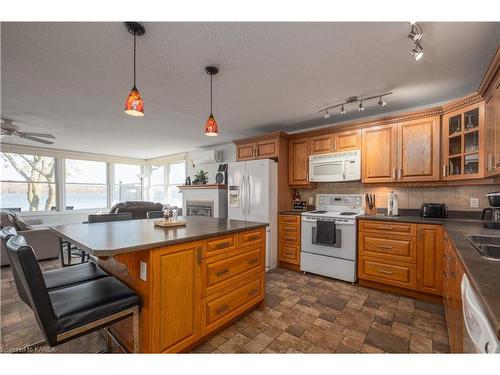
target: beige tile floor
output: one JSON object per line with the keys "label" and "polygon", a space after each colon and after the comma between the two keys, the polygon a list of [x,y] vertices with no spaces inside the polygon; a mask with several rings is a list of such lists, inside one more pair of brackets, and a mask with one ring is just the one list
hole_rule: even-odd
{"label": "beige tile floor", "polygon": [[[278,269],[267,274],[266,297],[266,306],[252,311],[192,351],[196,353],[409,353],[446,353],[450,351],[442,306],[425,303],[409,298],[365,288],[338,281],[309,274],[305,275],[283,269]],[[32,312],[18,298],[10,269],[5,267],[1,269],[1,297],[0,313],[2,350],[7,351],[34,343],[42,338]],[[68,353],[94,353],[105,349],[105,340],[103,332],[97,332],[53,348],[55,352]],[[42,268],[47,270],[59,267],[58,260],[41,262]]]}

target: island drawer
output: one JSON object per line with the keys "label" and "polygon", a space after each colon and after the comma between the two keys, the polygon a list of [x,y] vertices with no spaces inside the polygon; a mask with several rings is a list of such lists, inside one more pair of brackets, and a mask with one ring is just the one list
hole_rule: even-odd
{"label": "island drawer", "polygon": [[379,221],[361,220],[359,221],[360,227],[359,231],[365,231],[385,233],[390,234],[403,234],[411,236],[416,236],[416,224],[406,223],[400,223]]}
{"label": "island drawer", "polygon": [[210,331],[220,326],[231,319],[244,310],[251,306],[251,302],[256,303],[253,301],[263,298],[264,290],[264,278],[261,273],[254,278],[249,280],[245,280],[239,284],[237,288],[229,292],[208,300],[205,303],[205,330]]}
{"label": "island drawer", "polygon": [[243,246],[247,246],[255,244],[265,240],[265,228],[261,228],[261,229],[249,231],[244,232],[240,233],[240,244]]}
{"label": "island drawer", "polygon": [[206,256],[210,256],[218,254],[224,252],[230,251],[236,248],[237,240],[237,235],[228,235],[226,236],[218,237],[206,240]]}
{"label": "island drawer", "polygon": [[221,288],[223,288],[234,283],[235,281],[252,273],[263,271],[263,247],[259,246],[251,250],[226,258],[212,262],[206,264],[204,268],[204,290],[206,296]]}
{"label": "island drawer", "polygon": [[358,247],[360,254],[375,256],[383,258],[415,263],[416,259],[416,238],[405,236],[391,236],[383,234],[364,232],[359,232],[359,242]]}
{"label": "island drawer", "polygon": [[390,285],[413,289],[416,285],[416,270],[414,264],[402,262],[390,262],[380,259],[360,257],[358,267],[359,278],[373,281],[385,284]]}

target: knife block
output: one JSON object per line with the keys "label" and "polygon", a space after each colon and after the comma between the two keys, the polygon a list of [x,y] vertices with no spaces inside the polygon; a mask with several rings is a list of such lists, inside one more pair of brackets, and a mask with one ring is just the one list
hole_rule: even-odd
{"label": "knife block", "polygon": [[376,215],[377,213],[377,209],[375,203],[371,209],[367,204],[366,207],[366,213],[364,214],[369,215]]}

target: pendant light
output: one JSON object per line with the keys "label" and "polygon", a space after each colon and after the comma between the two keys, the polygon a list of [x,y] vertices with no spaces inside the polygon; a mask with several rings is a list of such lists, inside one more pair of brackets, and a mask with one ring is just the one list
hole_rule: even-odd
{"label": "pendant light", "polygon": [[208,66],[204,68],[210,76],[210,115],[205,125],[205,136],[218,136],[219,131],[217,123],[213,115],[212,111],[213,93],[212,82],[213,76],[219,72],[218,68],[214,66]]}
{"label": "pendant light", "polygon": [[144,116],[144,102],[136,86],[136,40],[137,36],[141,36],[145,34],[145,28],[141,24],[134,22],[126,22],[125,24],[129,33],[133,35],[134,40],[133,47],[133,86],[125,101],[125,113],[132,116],[139,117]]}

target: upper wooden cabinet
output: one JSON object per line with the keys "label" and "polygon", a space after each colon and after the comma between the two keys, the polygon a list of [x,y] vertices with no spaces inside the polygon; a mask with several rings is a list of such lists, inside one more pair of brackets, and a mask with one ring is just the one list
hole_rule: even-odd
{"label": "upper wooden cabinet", "polygon": [[446,113],[443,117],[442,128],[443,142],[443,178],[447,180],[454,180],[478,178],[484,177],[485,173],[484,148],[485,143],[484,136],[484,102],[480,102]]}
{"label": "upper wooden cabinet", "polygon": [[343,132],[323,135],[311,136],[310,139],[310,154],[320,154],[334,152],[340,152],[361,148],[361,134],[360,130],[352,130]]}
{"label": "upper wooden cabinet", "polygon": [[398,181],[404,182],[425,181],[430,181],[439,180],[440,176],[439,166],[440,164],[439,131],[440,127],[440,117],[434,117],[405,122],[398,124],[398,166],[396,176]]}
{"label": "upper wooden cabinet", "polygon": [[325,134],[327,135],[310,136],[310,154],[317,154],[328,153],[333,152],[335,148],[334,145],[334,138],[335,138],[333,134]]}
{"label": "upper wooden cabinet", "polygon": [[309,138],[306,137],[290,140],[289,145],[289,177],[288,179],[289,185],[296,186],[302,186],[309,185]]}
{"label": "upper wooden cabinet", "polygon": [[285,142],[284,133],[276,132],[261,137],[257,137],[249,139],[238,140],[234,141],[237,149],[237,161],[253,160],[258,159],[275,158],[279,158],[280,154],[280,148],[286,149],[286,147],[282,147],[283,142]]}
{"label": "upper wooden cabinet", "polygon": [[439,164],[440,160],[439,151],[439,131],[440,121],[439,116],[363,129],[362,144],[362,179],[364,183],[434,181],[439,179]]}
{"label": "upper wooden cabinet", "polygon": [[361,148],[361,130],[352,130],[350,131],[346,131],[335,134],[335,140],[334,144],[335,146],[335,151],[341,152],[344,151],[359,149]]}
{"label": "upper wooden cabinet", "polygon": [[495,56],[487,70],[478,91],[480,95],[484,98],[485,114],[484,134],[485,142],[485,151],[484,155],[485,165],[485,175],[489,177],[500,174],[500,48],[498,48]]}
{"label": "upper wooden cabinet", "polygon": [[397,155],[397,124],[378,126],[363,129],[362,138],[362,183],[392,182],[396,181]]}

